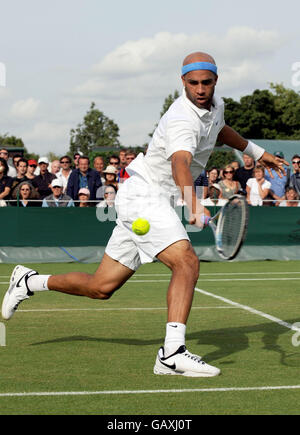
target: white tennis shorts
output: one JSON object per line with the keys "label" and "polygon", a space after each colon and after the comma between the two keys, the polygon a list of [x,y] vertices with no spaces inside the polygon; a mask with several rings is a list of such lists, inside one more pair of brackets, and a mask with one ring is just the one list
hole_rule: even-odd
{"label": "white tennis shorts", "polygon": [[[189,240],[188,235],[177,214],[170,204],[170,199],[159,186],[156,187],[148,183],[141,177],[137,175],[133,175],[122,184],[117,194],[115,204],[118,217],[116,226],[105,250],[106,254],[132,270],[137,270],[140,265],[152,262],[159,253],[172,244],[180,240]],[[136,235],[132,230],[132,223],[138,218],[144,218],[148,220],[150,224],[150,229],[148,233],[142,236]]]}

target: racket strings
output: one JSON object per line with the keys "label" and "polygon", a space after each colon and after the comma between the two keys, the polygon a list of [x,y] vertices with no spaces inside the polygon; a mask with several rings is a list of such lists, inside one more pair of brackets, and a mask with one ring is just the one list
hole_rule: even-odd
{"label": "racket strings", "polygon": [[226,257],[231,257],[238,248],[243,238],[244,230],[244,214],[245,216],[244,204],[242,201],[236,200],[229,203],[223,216],[222,229],[222,239],[221,243],[223,252]]}

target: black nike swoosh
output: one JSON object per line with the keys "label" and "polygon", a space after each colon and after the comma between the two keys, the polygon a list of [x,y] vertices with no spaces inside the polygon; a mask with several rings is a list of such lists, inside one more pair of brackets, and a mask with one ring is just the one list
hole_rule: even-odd
{"label": "black nike swoosh", "polygon": [[171,370],[176,370],[176,366],[175,363],[172,365],[167,364],[162,361],[160,357],[159,356],[159,361],[165,366],[168,368],[173,369]]}
{"label": "black nike swoosh", "polygon": [[19,285],[21,280],[25,277],[28,272],[26,272],[19,280],[16,285],[16,287],[20,288],[19,287],[21,286]]}
{"label": "black nike swoosh", "polygon": [[174,328],[177,328],[179,326],[175,325],[168,325]]}

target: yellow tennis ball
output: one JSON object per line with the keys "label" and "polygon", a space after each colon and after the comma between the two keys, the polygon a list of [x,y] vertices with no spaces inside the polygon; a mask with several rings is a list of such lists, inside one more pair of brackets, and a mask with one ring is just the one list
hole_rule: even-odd
{"label": "yellow tennis ball", "polygon": [[150,225],[148,221],[146,219],[142,218],[137,218],[132,224],[132,229],[135,234],[140,235],[138,236],[145,235],[150,229]]}

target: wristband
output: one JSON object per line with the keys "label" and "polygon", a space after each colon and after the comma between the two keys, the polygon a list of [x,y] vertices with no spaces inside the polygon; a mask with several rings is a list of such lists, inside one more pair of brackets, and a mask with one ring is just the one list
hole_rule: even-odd
{"label": "wristband", "polygon": [[244,150],[243,152],[251,157],[256,161],[260,159],[266,150],[250,141],[248,141],[248,145],[247,146]]}

